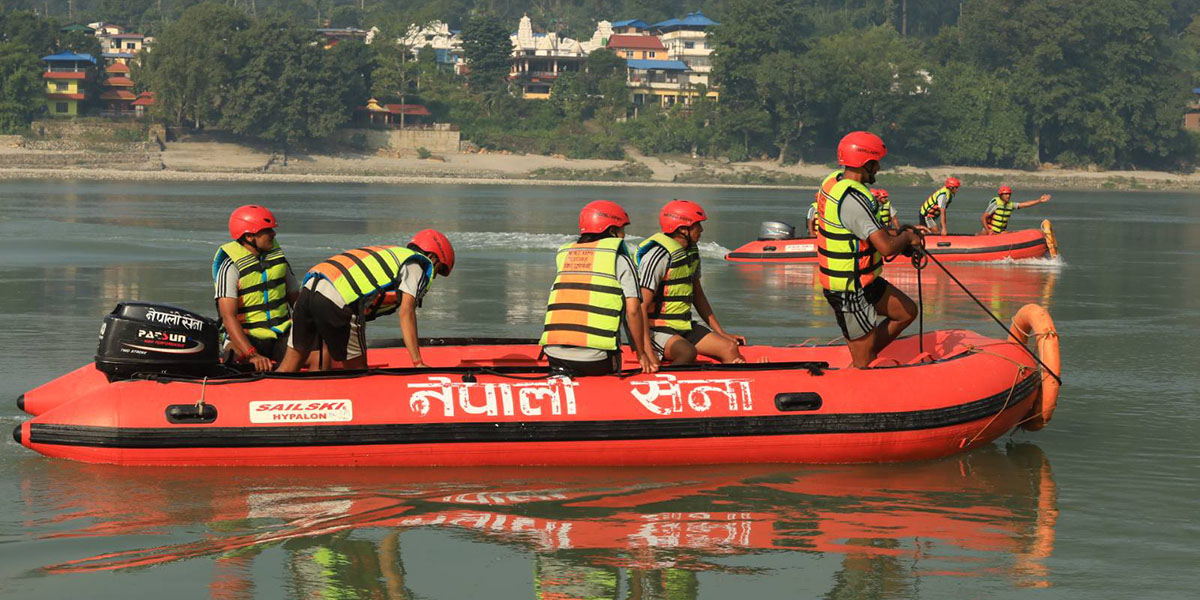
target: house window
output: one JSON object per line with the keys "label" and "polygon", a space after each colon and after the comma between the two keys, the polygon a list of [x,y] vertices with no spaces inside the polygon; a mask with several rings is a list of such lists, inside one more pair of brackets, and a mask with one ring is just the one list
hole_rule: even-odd
{"label": "house window", "polygon": [[650,58],[655,58],[656,56],[656,52],[652,51],[651,50],[648,54]]}
{"label": "house window", "polygon": [[55,105],[55,113],[68,113],[68,104],[65,102],[57,102]]}
{"label": "house window", "polygon": [[684,42],[684,48],[687,49],[693,49],[696,43],[692,42]]}
{"label": "house window", "polygon": [[64,82],[55,82],[55,92],[64,92],[68,90],[68,84]]}
{"label": "house window", "polygon": [[136,43],[134,42],[127,42],[126,45],[126,49],[135,49],[136,47]]}
{"label": "house window", "polygon": [[625,52],[625,57],[628,58],[633,58],[633,51],[629,50],[628,50],[626,51]]}

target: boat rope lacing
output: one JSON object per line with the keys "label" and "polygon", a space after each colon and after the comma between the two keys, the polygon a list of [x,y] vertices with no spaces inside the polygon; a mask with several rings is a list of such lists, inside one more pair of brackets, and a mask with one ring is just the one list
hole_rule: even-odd
{"label": "boat rope lacing", "polygon": [[1027,353],[1051,376],[1061,384],[1062,380],[1058,373],[1049,367],[1012,332],[1011,328],[1005,326],[1002,321],[956,277],[933,255],[921,249],[920,253],[926,256],[959,286],[996,324],[1003,328],[1006,334],[1016,342]]}
{"label": "boat rope lacing", "polygon": [[196,403],[195,407],[197,411],[197,414],[201,414],[203,411],[203,407],[205,403],[205,393],[209,377],[205,376],[202,381],[201,386],[200,396]]}
{"label": "boat rope lacing", "polygon": [[[987,351],[968,345],[967,351],[980,354],[986,354],[998,357],[1011,362],[1017,366],[1009,391],[1004,403],[1001,407],[975,435],[969,439],[964,438],[960,444],[960,448],[967,448],[982,436],[991,426],[999,416],[1007,410],[1014,396],[1017,385],[1022,379],[1023,374],[1032,369],[1029,365],[1022,364],[1008,357],[1002,355]],[[1032,417],[1028,417],[1017,424],[1018,426]]]}

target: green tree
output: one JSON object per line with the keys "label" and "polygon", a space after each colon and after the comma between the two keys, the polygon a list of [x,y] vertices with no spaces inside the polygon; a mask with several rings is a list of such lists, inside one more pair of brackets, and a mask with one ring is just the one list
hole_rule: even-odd
{"label": "green tree", "polygon": [[44,109],[44,86],[41,76],[41,66],[32,49],[25,45],[12,41],[0,43],[0,133],[13,133],[26,129],[33,118]]}
{"label": "green tree", "polygon": [[930,98],[934,114],[938,115],[937,136],[915,142],[930,148],[933,158],[945,164],[961,164],[1025,168],[1034,167],[1032,141],[1026,127],[1028,116],[1013,96],[1010,85],[1001,77],[963,63],[951,63],[934,71]]}
{"label": "green tree", "polygon": [[[380,32],[378,41],[374,45],[372,80],[372,93],[375,97],[384,99],[397,98],[401,104],[407,103],[407,97],[412,91],[418,75],[418,63],[414,61],[409,48],[403,44],[395,33]],[[404,115],[401,114],[401,126],[405,126]]]}
{"label": "green tree", "polygon": [[145,84],[156,93],[153,114],[173,124],[189,123],[196,128],[219,120],[224,106],[231,98],[235,72],[239,66],[232,53],[233,39],[250,26],[250,17],[241,10],[213,3],[204,3],[188,9],[179,20],[168,27],[159,38],[153,50],[142,55]]}
{"label": "green tree", "polygon": [[236,83],[222,117],[222,124],[235,132],[271,143],[281,151],[286,166],[290,148],[299,142],[329,135],[338,126],[348,120],[349,114],[342,102],[339,90],[342,84],[328,67],[329,61],[325,52],[316,42],[314,33],[274,19],[263,19],[236,36],[234,52],[240,67],[236,74]]}
{"label": "green tree", "polygon": [[3,15],[0,21],[0,42],[14,42],[28,47],[31,52],[39,57],[54,53],[57,48],[57,28],[52,21],[40,17],[31,11],[15,11]]}
{"label": "green tree", "polygon": [[470,71],[469,82],[473,90],[490,97],[509,93],[507,85],[512,44],[508,31],[497,18],[485,15],[471,17],[462,30],[463,50]]}

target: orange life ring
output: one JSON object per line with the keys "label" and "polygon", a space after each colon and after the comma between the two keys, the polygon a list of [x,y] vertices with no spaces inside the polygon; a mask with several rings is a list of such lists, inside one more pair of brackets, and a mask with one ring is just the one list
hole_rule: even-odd
{"label": "orange life ring", "polygon": [[[1036,304],[1025,304],[1013,318],[1010,330],[1012,334],[1023,345],[1031,335],[1036,337],[1038,357],[1050,370],[1061,377],[1061,359],[1059,349],[1058,335],[1051,317],[1045,308]],[[1022,425],[1024,429],[1034,431],[1042,429],[1050,421],[1055,409],[1061,384],[1056,377],[1043,369],[1039,395]]]}

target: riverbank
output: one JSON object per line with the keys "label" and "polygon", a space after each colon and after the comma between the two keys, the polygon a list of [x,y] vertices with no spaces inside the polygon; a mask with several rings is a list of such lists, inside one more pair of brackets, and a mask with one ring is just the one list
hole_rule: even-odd
{"label": "riverbank", "polygon": [[[423,158],[385,153],[300,154],[289,157],[286,166],[280,156],[232,142],[172,142],[161,150],[121,152],[86,150],[63,151],[31,149],[11,144],[0,146],[0,179],[52,179],[174,181],[259,181],[312,183],[589,185],[702,186],[727,187],[786,187],[811,189],[828,173],[832,165],[810,163],[781,166],[773,162],[760,161],[733,163],[684,157],[650,157],[631,152],[628,160],[570,159],[560,156],[518,155],[502,152],[450,154]],[[1200,174],[1182,174],[1148,171],[1092,171],[1057,169],[1026,171],[969,167],[919,167],[902,166],[884,171],[879,178],[882,186],[932,186],[951,174],[963,180],[965,187],[993,187],[1004,184],[1037,192],[1056,189],[1171,190],[1200,191]]]}

